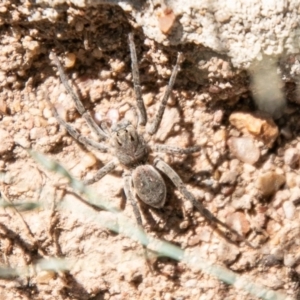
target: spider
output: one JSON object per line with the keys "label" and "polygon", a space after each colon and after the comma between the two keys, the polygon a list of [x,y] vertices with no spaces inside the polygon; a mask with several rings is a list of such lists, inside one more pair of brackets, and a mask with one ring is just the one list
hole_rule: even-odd
{"label": "spider", "polygon": [[[53,52],[54,60],[59,72],[60,79],[68,93],[72,96],[77,109],[80,114],[86,121],[90,128],[99,136],[100,142],[94,141],[82,135],[78,132],[61,117],[51,103],[49,99],[47,99],[52,109],[53,114],[60,125],[64,127],[73,138],[85,146],[90,146],[103,153],[110,152],[114,158],[99,170],[93,178],[83,181],[87,185],[94,183],[116,168],[120,164],[123,168],[124,190],[126,198],[131,203],[137,224],[142,228],[142,220],[140,211],[137,202],[137,197],[146,204],[155,208],[162,208],[166,200],[166,185],[161,174],[163,174],[170,179],[182,195],[195,206],[205,219],[212,225],[219,225],[236,236],[240,240],[245,240],[239,233],[217,218],[199,202],[191,192],[190,193],[177,173],[165,162],[159,158],[154,159],[153,165],[149,164],[148,159],[150,151],[174,154],[189,154],[200,151],[200,146],[196,146],[188,148],[181,148],[158,144],[150,145],[146,142],[146,135],[150,137],[157,132],[163,116],[168,99],[173,87],[183,59],[183,53],[178,53],[176,64],[173,68],[169,82],[155,117],[152,123],[146,131],[147,115],[142,96],[139,75],[136,51],[134,41],[133,34],[130,32],[128,38],[130,51],[134,90],[135,91],[138,120],[137,126],[133,126],[126,118],[108,127],[107,121],[100,122],[100,126],[98,126],[88,111],[86,111],[78,96],[73,90],[69,84],[66,76],[59,60]],[[110,145],[104,144],[101,140],[108,140]]]}

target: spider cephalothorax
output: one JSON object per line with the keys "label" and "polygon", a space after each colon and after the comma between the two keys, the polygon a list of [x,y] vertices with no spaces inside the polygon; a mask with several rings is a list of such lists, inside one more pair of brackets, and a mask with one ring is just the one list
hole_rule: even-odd
{"label": "spider cephalothorax", "polygon": [[128,120],[124,119],[123,120],[113,125],[111,128],[110,145],[111,145],[113,154],[117,157],[120,163],[126,167],[131,168],[143,164],[147,161],[148,157],[149,150],[147,145],[142,135],[138,133],[136,128]]}

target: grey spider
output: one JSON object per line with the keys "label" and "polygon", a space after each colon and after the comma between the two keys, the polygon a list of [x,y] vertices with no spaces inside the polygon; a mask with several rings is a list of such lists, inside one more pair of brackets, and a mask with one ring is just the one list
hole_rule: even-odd
{"label": "grey spider", "polygon": [[166,186],[161,173],[168,177],[178,189],[180,193],[196,207],[203,216],[210,224],[214,225],[218,224],[241,240],[246,240],[226,224],[218,219],[199,202],[188,190],[183,182],[175,171],[165,162],[159,158],[154,159],[153,166],[148,163],[149,151],[182,154],[189,154],[200,151],[200,147],[181,148],[155,144],[151,147],[146,141],[145,134],[151,136],[157,132],[163,116],[168,99],[173,87],[180,65],[183,60],[183,54],[179,53],[166,90],[153,122],[146,133],[144,133],[147,122],[147,115],[144,103],[142,97],[136,52],[135,46],[132,33],[129,33],[129,44],[131,57],[134,88],[137,102],[138,124],[136,127],[127,120],[123,119],[110,127],[103,123],[98,126],[88,111],[86,111],[78,96],[73,90],[69,84],[63,69],[56,55],[52,53],[59,72],[60,78],[66,89],[73,99],[75,103],[77,110],[86,121],[90,128],[98,135],[101,140],[109,140],[109,145],[102,142],[96,142],[80,134],[71,126],[61,118],[48,98],[54,115],[61,126],[65,127],[69,134],[76,140],[86,146],[90,146],[102,152],[109,152],[115,157],[99,170],[93,178],[85,181],[85,184],[91,184],[97,181],[116,168],[119,163],[124,167],[124,190],[126,197],[130,202],[138,225],[142,227],[142,221],[141,214],[136,201],[136,196],[145,203],[150,206],[156,208],[160,208],[164,206],[166,198]]}

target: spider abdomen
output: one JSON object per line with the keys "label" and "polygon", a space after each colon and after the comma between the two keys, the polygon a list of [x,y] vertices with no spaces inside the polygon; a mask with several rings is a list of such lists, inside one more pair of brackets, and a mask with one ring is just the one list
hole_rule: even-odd
{"label": "spider abdomen", "polygon": [[151,206],[156,208],[160,208],[164,206],[166,197],[166,186],[164,181],[162,177],[158,171],[154,167],[150,165],[141,165],[133,170],[132,175],[132,179],[134,188],[136,193],[141,200],[145,203]]}

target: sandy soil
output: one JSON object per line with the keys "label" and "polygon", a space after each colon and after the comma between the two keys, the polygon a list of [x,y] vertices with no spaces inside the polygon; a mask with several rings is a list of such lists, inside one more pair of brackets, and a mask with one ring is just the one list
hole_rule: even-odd
{"label": "sandy soil", "polygon": [[[185,264],[165,257],[155,257],[152,262],[154,271],[150,272],[143,257],[141,244],[129,238],[105,229],[82,213],[87,206],[66,185],[67,180],[37,163],[25,149],[33,149],[59,162],[78,179],[90,177],[111,159],[111,155],[88,149],[76,142],[58,123],[45,99],[49,97],[59,113],[82,134],[97,139],[79,114],[60,80],[50,52],[55,51],[64,65],[67,75],[85,106],[97,120],[119,114],[119,118],[135,119],[135,100],[132,81],[127,35],[131,27],[127,16],[118,7],[106,6],[84,10],[62,5],[57,9],[61,16],[52,23],[49,15],[43,17],[44,8],[34,20],[28,20],[25,13],[29,6],[5,3],[0,9],[1,22],[0,77],[1,192],[4,200],[16,204],[31,202],[42,204],[40,208],[20,213],[11,208],[2,208],[0,216],[0,229],[1,265],[20,271],[19,275],[0,279],[0,299],[254,299],[258,299],[243,288],[236,288]],[[197,251],[204,260],[217,265],[221,265],[269,289],[299,299],[299,212],[297,208],[300,192],[299,159],[299,107],[290,102],[282,117],[275,122],[280,134],[271,146],[258,138],[254,138],[259,153],[256,163],[249,164],[237,159],[226,143],[230,137],[239,137],[243,134],[228,121],[234,111],[254,112],[254,106],[249,88],[249,77],[245,71],[234,69],[225,57],[199,46],[163,47],[144,37],[140,29],[134,29],[144,99],[150,120],[154,116],[169,79],[178,51],[183,51],[185,58],[159,131],[153,138],[152,142],[183,147],[201,145],[205,151],[191,155],[173,155],[157,154],[176,170],[192,193],[214,214],[229,224],[249,240],[258,249],[252,249],[243,243],[231,244],[210,227],[198,211],[179,194],[167,179],[167,203],[163,209],[155,210],[142,205],[144,228],[149,235],[175,244],[188,251]],[[95,191],[118,209],[123,210],[125,216],[134,222],[134,214],[123,193],[122,167],[91,186]],[[45,270],[37,261],[51,258],[66,258],[65,271]],[[104,220],[114,219],[111,213],[100,210],[96,212]],[[58,204],[64,199],[70,209],[62,209]],[[294,83],[287,83],[287,91],[293,91]],[[270,192],[264,188],[278,182]],[[270,293],[267,299],[274,299]]]}

